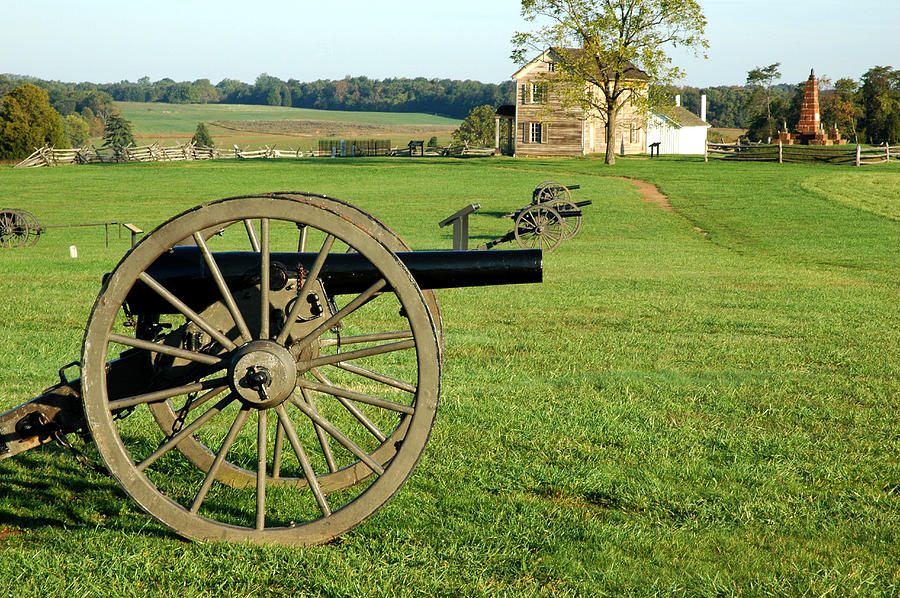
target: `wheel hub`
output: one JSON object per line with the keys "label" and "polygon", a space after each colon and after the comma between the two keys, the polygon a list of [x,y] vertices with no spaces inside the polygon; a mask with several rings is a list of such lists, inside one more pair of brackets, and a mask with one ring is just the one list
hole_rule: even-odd
{"label": "wheel hub", "polygon": [[272,341],[253,341],[236,350],[233,354],[229,368],[229,381],[232,391],[237,394],[244,403],[258,409],[268,409],[276,406],[290,397],[295,388],[298,373],[294,358],[287,349]]}

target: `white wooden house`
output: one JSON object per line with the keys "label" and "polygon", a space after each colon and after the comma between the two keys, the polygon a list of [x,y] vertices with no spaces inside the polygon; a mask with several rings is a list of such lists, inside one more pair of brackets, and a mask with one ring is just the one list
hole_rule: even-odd
{"label": "white wooden house", "polygon": [[706,149],[707,133],[710,126],[705,120],[706,97],[702,96],[701,116],[696,115],[681,106],[676,96],[676,105],[669,110],[652,113],[648,118],[645,151],[649,152],[651,145],[659,143],[659,151],[660,155],[683,154],[704,154]]}

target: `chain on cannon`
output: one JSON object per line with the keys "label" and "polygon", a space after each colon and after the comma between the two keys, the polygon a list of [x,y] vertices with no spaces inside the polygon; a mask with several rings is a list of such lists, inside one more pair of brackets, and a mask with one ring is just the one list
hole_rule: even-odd
{"label": "chain on cannon", "polygon": [[108,472],[145,511],[187,539],[305,544],[327,542],[372,516],[400,489],[421,457],[434,424],[441,382],[443,326],[434,289],[541,281],[541,250],[413,252],[393,231],[366,212],[335,199],[306,193],[285,192],[223,199],[188,210],[149,233],[106,275],[86,326],[80,363],[81,378],[69,381],[61,371],[59,383],[31,401],[0,415],[0,460],[76,432],[89,433]]}

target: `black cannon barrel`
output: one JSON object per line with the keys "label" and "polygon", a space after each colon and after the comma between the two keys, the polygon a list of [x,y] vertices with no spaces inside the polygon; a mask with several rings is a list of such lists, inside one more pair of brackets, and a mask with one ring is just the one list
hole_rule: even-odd
{"label": "black cannon barrel", "polygon": [[[486,251],[413,251],[396,253],[422,289],[453,288],[542,282],[542,251],[538,249]],[[173,293],[193,309],[201,310],[220,298],[214,279],[198,248],[194,246],[181,246],[162,254],[145,272]],[[381,277],[373,265],[359,253],[331,253],[326,259],[320,277],[327,291],[334,295],[361,293]],[[214,252],[215,261],[233,293],[259,284],[259,254],[254,252]],[[317,257],[317,253],[271,253],[273,286],[286,277],[294,277],[301,268],[307,272]],[[171,306],[139,280],[128,295],[127,302],[132,314],[172,312]]]}

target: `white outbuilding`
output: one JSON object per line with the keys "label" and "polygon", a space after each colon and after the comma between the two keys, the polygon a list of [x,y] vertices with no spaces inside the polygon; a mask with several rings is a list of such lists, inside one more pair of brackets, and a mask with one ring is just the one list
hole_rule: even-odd
{"label": "white outbuilding", "polygon": [[646,139],[647,145],[646,152],[651,152],[651,145],[658,149],[658,153],[662,155],[681,154],[697,154],[702,155],[706,152],[707,133],[710,126],[705,120],[706,96],[702,96],[701,109],[701,116],[697,116],[688,110],[680,106],[680,97],[676,96],[676,105],[669,110],[652,113],[648,118]]}

